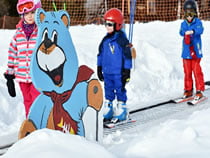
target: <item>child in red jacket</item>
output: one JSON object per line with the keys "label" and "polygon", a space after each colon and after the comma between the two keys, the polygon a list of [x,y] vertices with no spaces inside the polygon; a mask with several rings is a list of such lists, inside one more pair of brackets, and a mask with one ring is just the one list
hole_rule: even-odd
{"label": "child in red jacket", "polygon": [[35,23],[35,11],[37,8],[41,8],[41,2],[38,0],[18,0],[17,6],[17,10],[20,15],[21,15],[21,19],[16,27],[17,28],[15,34],[12,39],[9,47],[8,56],[8,62],[7,66],[8,66],[7,70],[4,75],[7,80],[7,85],[10,96],[14,97],[16,96],[15,85],[13,80],[16,79],[16,80],[19,84],[23,97],[25,109],[26,117],[27,117],[31,106],[36,97],[40,94],[35,88],[32,83],[30,75],[30,60],[36,44],[37,33],[38,33],[36,24]]}

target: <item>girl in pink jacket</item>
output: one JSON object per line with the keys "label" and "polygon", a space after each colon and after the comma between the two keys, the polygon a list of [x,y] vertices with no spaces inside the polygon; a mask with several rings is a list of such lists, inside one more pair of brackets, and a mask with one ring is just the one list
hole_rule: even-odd
{"label": "girl in pink jacket", "polygon": [[31,106],[35,98],[40,94],[35,88],[32,83],[30,73],[30,65],[31,57],[35,47],[36,43],[37,34],[38,32],[37,27],[35,23],[35,11],[37,8],[41,8],[41,4],[40,0],[18,0],[17,6],[17,10],[20,15],[21,15],[21,19],[17,25],[16,27],[16,31],[12,39],[9,47],[8,56],[8,62],[7,66],[8,66],[7,70],[4,75],[7,80],[7,85],[10,96],[15,97],[16,95],[14,81],[14,79],[18,82],[22,93],[24,102],[26,117],[27,117]]}

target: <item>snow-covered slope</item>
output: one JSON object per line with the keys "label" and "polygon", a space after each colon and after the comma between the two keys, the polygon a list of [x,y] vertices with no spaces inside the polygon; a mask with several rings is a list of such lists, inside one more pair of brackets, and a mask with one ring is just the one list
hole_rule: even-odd
{"label": "snow-covered slope", "polygon": [[[200,109],[196,112],[186,113],[170,118],[170,117],[145,126],[140,126],[131,132],[123,132],[117,131],[114,133],[105,136],[102,144],[96,144],[80,138],[66,135],[64,137],[61,133],[51,131],[46,129],[38,131],[27,138],[22,140],[9,149],[8,153],[2,157],[18,157],[17,152],[23,157],[24,154],[37,155],[42,158],[51,153],[56,156],[67,157],[73,153],[73,155],[78,154],[78,157],[83,157],[83,153],[88,156],[96,157],[107,156],[105,157],[136,158],[170,158],[177,157],[181,158],[192,157],[198,157],[207,158],[210,154],[210,126],[208,126],[210,119],[210,109]],[[173,98],[182,94],[183,90],[183,72],[181,54],[181,43],[182,39],[179,35],[179,29],[181,21],[167,22],[163,22],[155,21],[156,22],[134,24],[134,32],[133,43],[137,51],[137,58],[135,61],[135,67],[132,71],[130,83],[127,85],[128,95],[128,106],[130,110],[140,108]],[[7,61],[7,51],[10,40],[13,36],[14,30],[0,30],[0,39],[1,43],[0,48],[1,55],[0,62],[0,96],[1,100],[0,117],[0,145],[6,144],[17,139],[17,134],[21,123],[24,119],[24,109],[18,84],[16,83],[17,97],[13,98],[8,96],[4,78],[2,74],[5,72]],[[73,40],[79,59],[79,63],[87,65],[96,70],[96,58],[98,51],[98,46],[102,38],[106,34],[104,26],[96,25],[88,25],[86,26],[74,26],[70,28]],[[210,44],[210,22],[203,21],[205,32],[202,36],[204,57],[201,63],[203,69],[205,80],[210,80]],[[209,99],[205,105],[210,105]],[[60,150],[55,150],[56,146]],[[94,151],[96,156],[92,155]],[[128,30],[128,25],[125,29]]]}

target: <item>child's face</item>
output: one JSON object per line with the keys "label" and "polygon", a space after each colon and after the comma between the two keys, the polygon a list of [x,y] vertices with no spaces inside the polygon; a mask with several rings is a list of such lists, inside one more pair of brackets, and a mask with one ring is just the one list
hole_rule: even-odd
{"label": "child's face", "polygon": [[186,18],[188,22],[192,22],[193,18],[194,17],[189,16]]}
{"label": "child's face", "polygon": [[193,18],[197,15],[196,14],[195,12],[191,10],[187,10],[185,13],[185,17],[188,22],[192,22]]}
{"label": "child's face", "polygon": [[110,33],[114,32],[114,23],[110,21],[106,21],[105,23],[105,27],[106,27],[108,33]]}
{"label": "child's face", "polygon": [[34,17],[35,15],[35,11],[30,11],[32,12],[24,13],[24,19],[27,24],[33,24],[35,21]]}

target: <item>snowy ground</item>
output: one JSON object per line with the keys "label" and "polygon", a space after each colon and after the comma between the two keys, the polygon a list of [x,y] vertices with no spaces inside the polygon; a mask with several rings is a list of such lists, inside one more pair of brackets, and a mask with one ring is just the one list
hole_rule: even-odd
{"label": "snowy ground", "polygon": [[[210,154],[210,108],[204,108],[189,114],[184,112],[182,116],[176,118],[172,118],[149,124],[144,129],[140,126],[131,133],[127,133],[118,131],[104,137],[103,142],[99,143],[88,141],[78,136],[65,135],[57,131],[53,131],[45,129],[33,133],[24,139],[14,144],[3,157],[28,157],[29,153],[31,157],[71,157],[76,157],[80,158],[87,157],[99,157],[140,158],[187,158],[185,157],[196,158],[200,157],[207,158]],[[135,61],[135,67],[132,71],[130,83],[127,85],[128,95],[128,108],[132,110],[150,105],[176,97],[183,93],[183,72],[181,54],[181,43],[182,39],[179,35],[179,29],[181,21],[167,22],[161,22],[157,21],[155,22],[135,24],[134,31],[133,43],[137,51],[137,58]],[[15,99],[8,96],[3,74],[6,68],[7,60],[7,51],[10,40],[15,30],[0,30],[0,51],[2,54],[0,60],[0,96],[1,100],[0,117],[0,146],[12,142],[16,140],[19,127],[24,119],[24,110],[22,102],[22,98],[18,86],[16,88],[18,93]],[[76,26],[69,28],[79,57],[79,63],[87,65],[96,71],[96,57],[99,43],[106,32],[104,26],[91,25],[85,26]],[[204,33],[202,36],[204,57],[201,63],[203,69],[205,80],[210,80],[210,44],[210,22],[204,21]],[[209,99],[205,104],[206,106],[210,105]],[[127,25],[126,31],[129,29]]]}

